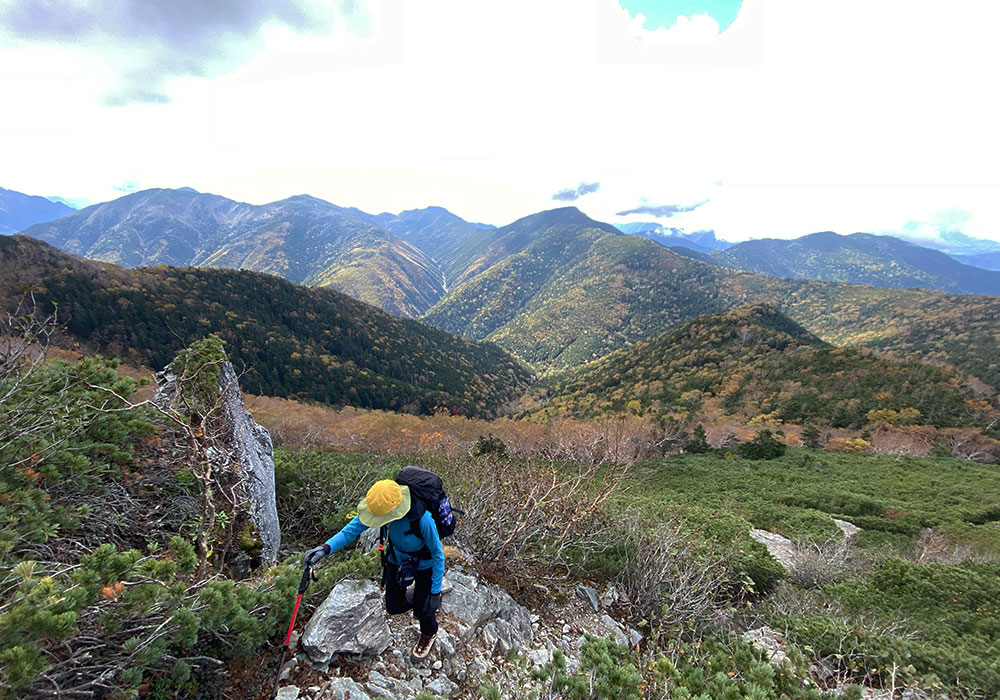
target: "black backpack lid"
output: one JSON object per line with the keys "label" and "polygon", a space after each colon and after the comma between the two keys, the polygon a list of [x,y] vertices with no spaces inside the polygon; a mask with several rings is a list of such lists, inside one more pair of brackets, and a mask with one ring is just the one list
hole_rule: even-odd
{"label": "black backpack lid", "polygon": [[435,503],[444,496],[443,481],[439,476],[428,470],[413,465],[409,465],[400,470],[395,479],[397,483],[408,486],[412,496],[427,503]]}
{"label": "black backpack lid", "polygon": [[426,505],[418,498],[412,498],[410,510],[406,514],[404,518],[409,521],[414,522],[419,520],[426,511]]}

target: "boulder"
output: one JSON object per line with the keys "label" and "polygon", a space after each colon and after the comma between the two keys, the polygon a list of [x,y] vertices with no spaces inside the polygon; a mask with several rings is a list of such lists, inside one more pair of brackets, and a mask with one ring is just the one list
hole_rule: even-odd
{"label": "boulder", "polygon": [[460,626],[462,640],[469,640],[478,630],[492,650],[504,653],[511,650],[520,651],[530,646],[533,634],[529,611],[518,603],[503,589],[481,581],[454,568],[448,575],[453,589],[443,598],[442,611],[454,617]]}
{"label": "boulder", "polygon": [[326,599],[313,614],[306,627],[301,642],[303,648],[311,660],[321,664],[327,662],[337,654],[380,654],[389,646],[393,638],[384,612],[379,588],[370,580],[346,580],[337,584]]}
{"label": "boulder", "polygon": [[848,539],[852,538],[860,532],[863,529],[849,522],[837,518],[833,518],[833,522],[844,535]]}
{"label": "boulder", "polygon": [[322,689],[322,697],[332,700],[370,700],[370,696],[351,678],[342,677],[330,680]]}
{"label": "boulder", "polygon": [[794,569],[798,559],[798,551],[796,545],[789,539],[781,535],[759,529],[751,529],[750,534],[751,538],[765,546],[772,557],[788,570]]}

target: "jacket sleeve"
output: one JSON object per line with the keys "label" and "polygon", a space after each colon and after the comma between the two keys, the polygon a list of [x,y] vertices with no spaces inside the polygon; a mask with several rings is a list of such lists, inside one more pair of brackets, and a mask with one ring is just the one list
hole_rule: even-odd
{"label": "jacket sleeve", "polygon": [[441,593],[445,562],[443,550],[436,525],[429,511],[420,518],[420,528],[421,534],[431,554],[432,566],[431,594],[437,594]]}
{"label": "jacket sleeve", "polygon": [[368,529],[364,524],[362,524],[358,517],[354,517],[350,522],[337,533],[327,541],[331,549],[331,553],[345,546],[356,539],[361,533]]}

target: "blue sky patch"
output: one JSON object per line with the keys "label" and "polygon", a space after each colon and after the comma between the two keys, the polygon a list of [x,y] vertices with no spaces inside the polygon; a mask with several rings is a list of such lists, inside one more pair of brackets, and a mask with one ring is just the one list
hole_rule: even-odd
{"label": "blue sky patch", "polygon": [[679,16],[690,16],[700,14],[708,14],[718,23],[721,32],[727,29],[736,18],[743,0],[620,0],[621,6],[629,12],[633,17],[640,13],[645,16],[644,29],[653,30],[663,28],[668,29],[675,24]]}

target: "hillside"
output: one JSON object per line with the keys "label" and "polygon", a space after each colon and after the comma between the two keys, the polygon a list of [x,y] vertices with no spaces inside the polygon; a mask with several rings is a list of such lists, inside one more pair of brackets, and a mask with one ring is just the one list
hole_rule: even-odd
{"label": "hillside", "polygon": [[689,281],[702,275],[719,276],[716,268],[682,258],[665,248],[640,237],[622,234],[611,226],[591,220],[573,207],[531,215],[497,231],[498,238],[463,275],[464,280],[427,314],[426,321],[473,338],[489,338],[538,365],[570,366],[593,359],[659,328],[666,329],[688,317],[725,308],[708,289],[710,282],[692,286]]}
{"label": "hillside", "polygon": [[71,334],[87,345],[135,362],[161,369],[179,348],[214,332],[226,340],[235,363],[245,371],[242,386],[254,393],[303,398],[329,403],[423,413],[441,409],[468,415],[494,416],[530,379],[520,363],[493,345],[469,341],[411,320],[397,318],[331,289],[300,287],[281,279],[256,272],[162,267],[131,270],[79,260],[24,236],[0,238],[0,279],[6,280],[5,303],[27,283],[39,284],[39,297],[59,304],[60,317]]}
{"label": "hillside", "polygon": [[0,187],[0,235],[15,233],[27,228],[37,223],[49,221],[73,213],[74,209],[60,202],[55,202],[44,197],[29,195]]}
{"label": "hillside", "polygon": [[371,218],[379,225],[415,246],[438,264],[447,285],[451,285],[469,264],[474,257],[492,242],[496,235],[493,227],[468,222],[440,207],[428,207],[423,209],[409,210],[397,214],[384,213]]}
{"label": "hillside", "polygon": [[465,282],[457,286],[425,316],[426,320],[444,329],[478,339],[489,339],[541,368],[566,368],[596,359],[612,351],[666,332],[680,323],[706,313],[721,312],[746,303],[769,303],[826,341],[838,345],[861,345],[929,361],[950,363],[997,387],[1000,383],[1000,329],[994,320],[1000,316],[1000,299],[984,296],[955,296],[936,291],[889,289],[830,282],[779,279],[731,270],[681,256],[654,242],[619,232],[572,209],[537,214],[498,230],[499,239],[467,273]]}
{"label": "hillside", "polygon": [[332,287],[398,315],[413,317],[424,313],[444,292],[438,267],[423,252],[358,213],[309,196],[300,196],[258,206],[184,188],[146,190],[87,208],[59,220],[31,227],[24,233],[72,253],[97,260],[133,267],[153,265],[220,267],[251,270],[278,275],[298,284]]}
{"label": "hillside", "polygon": [[880,358],[863,349],[830,347],[771,306],[749,304],[721,314],[702,316],[662,335],[618,351],[581,368],[550,377],[533,390],[539,400],[529,411],[537,415],[601,416],[624,411],[656,416],[697,411],[705,397],[715,397],[726,412],[752,417],[768,413],[786,422],[817,421],[835,428],[858,428],[866,424],[868,411],[917,409],[920,422],[949,427],[975,422],[967,408],[966,399],[978,398],[955,372],[916,362],[899,362]]}
{"label": "hillside", "polygon": [[958,262],[944,253],[915,245],[897,238],[860,233],[845,236],[823,231],[792,240],[765,239],[742,242],[726,249],[711,253],[712,260],[726,267],[778,277],[835,281],[895,288],[921,287],[956,293],[1000,295],[1000,272],[989,271]]}

